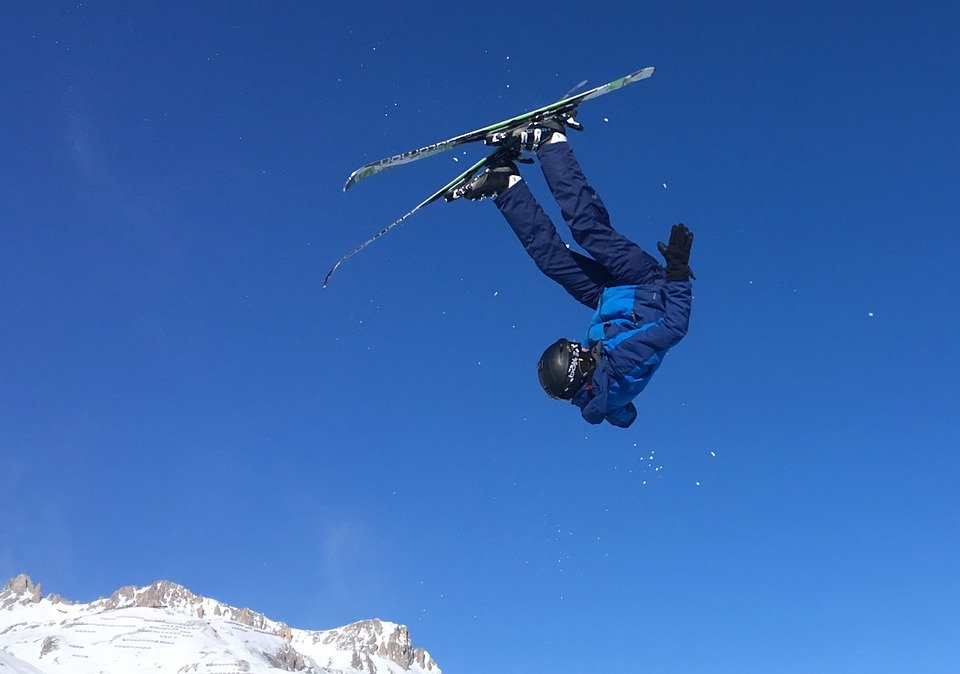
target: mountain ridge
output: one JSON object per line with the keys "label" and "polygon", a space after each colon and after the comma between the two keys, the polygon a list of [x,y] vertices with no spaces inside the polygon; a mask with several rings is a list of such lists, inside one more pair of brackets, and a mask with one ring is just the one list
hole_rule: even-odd
{"label": "mountain ridge", "polygon": [[21,662],[21,671],[0,659],[0,668],[41,674],[128,671],[103,667],[105,661],[146,672],[224,672],[223,667],[236,667],[240,673],[295,671],[319,674],[443,674],[428,652],[413,645],[406,626],[372,618],[329,630],[299,630],[249,608],[239,608],[199,595],[172,581],[160,580],[143,587],[128,585],[89,603],[71,602],[58,595],[43,595],[41,586],[23,573],[7,581],[0,593],[0,653]]}

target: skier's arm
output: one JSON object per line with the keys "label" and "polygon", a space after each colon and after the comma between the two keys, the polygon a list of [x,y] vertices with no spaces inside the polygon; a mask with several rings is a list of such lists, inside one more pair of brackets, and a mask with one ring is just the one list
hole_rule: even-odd
{"label": "skier's arm", "polygon": [[621,408],[612,411],[607,409],[609,382],[609,374],[605,368],[599,368],[595,371],[591,384],[575,396],[572,402],[581,408],[581,415],[588,422],[592,424],[599,424],[606,420],[613,425],[622,428],[627,428],[636,420],[637,410],[633,403],[629,402]]}
{"label": "skier's arm", "polygon": [[664,287],[665,301],[665,310],[663,318],[657,324],[646,331],[644,342],[659,350],[674,347],[686,334],[688,329],[692,303],[692,285],[689,280],[667,282]]}
{"label": "skier's arm", "polygon": [[670,348],[680,341],[687,332],[692,299],[692,288],[690,283],[693,273],[689,266],[689,259],[694,237],[692,232],[680,222],[672,227],[668,245],[660,242],[656,245],[666,261],[664,294],[665,298],[665,315],[653,325],[640,326],[639,334],[635,337],[640,343],[656,351],[663,351]]}

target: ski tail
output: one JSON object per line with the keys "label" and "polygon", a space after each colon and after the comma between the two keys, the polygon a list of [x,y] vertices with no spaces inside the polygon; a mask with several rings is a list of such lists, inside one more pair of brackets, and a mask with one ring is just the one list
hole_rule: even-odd
{"label": "ski tail", "polygon": [[326,288],[334,275],[343,263],[364,249],[378,239],[401,224],[421,209],[445,196],[449,192],[461,186],[470,180],[478,171],[487,166],[498,162],[508,156],[513,156],[513,150],[508,148],[498,148],[497,150],[477,162],[425,199],[399,218],[377,232],[372,236],[359,244],[336,262],[327,274],[321,287]]}
{"label": "ski tail", "polygon": [[472,134],[464,134],[453,138],[372,162],[357,169],[350,174],[343,187],[343,191],[347,191],[359,181],[393,167],[408,163],[443,152],[447,150],[470,141],[463,139]]}

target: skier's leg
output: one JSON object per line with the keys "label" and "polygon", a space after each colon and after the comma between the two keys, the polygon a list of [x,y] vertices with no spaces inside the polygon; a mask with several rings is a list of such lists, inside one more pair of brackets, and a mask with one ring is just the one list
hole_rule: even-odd
{"label": "skier's leg", "polygon": [[529,255],[544,274],[559,284],[575,299],[590,308],[595,309],[603,287],[610,279],[609,274],[605,268],[594,260],[570,251],[560,237],[555,227],[531,193],[525,181],[521,181],[494,198],[495,203]]}
{"label": "skier's leg", "polygon": [[610,272],[614,284],[648,283],[663,277],[663,270],[658,261],[612,227],[608,213],[600,198],[586,180],[569,143],[564,141],[544,144],[538,150],[542,170],[550,190],[560,206],[563,217],[569,226],[575,240]]}

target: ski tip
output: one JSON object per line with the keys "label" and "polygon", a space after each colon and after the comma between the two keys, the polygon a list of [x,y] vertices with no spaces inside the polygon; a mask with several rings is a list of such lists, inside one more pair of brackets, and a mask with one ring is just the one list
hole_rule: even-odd
{"label": "ski tip", "polygon": [[344,185],[343,189],[344,193],[355,185],[361,180],[375,173],[376,169],[371,165],[367,164],[353,171],[348,177]]}
{"label": "ski tip", "polygon": [[327,288],[333,276],[343,261],[343,258],[332,267],[326,275],[322,283],[322,288]]}

